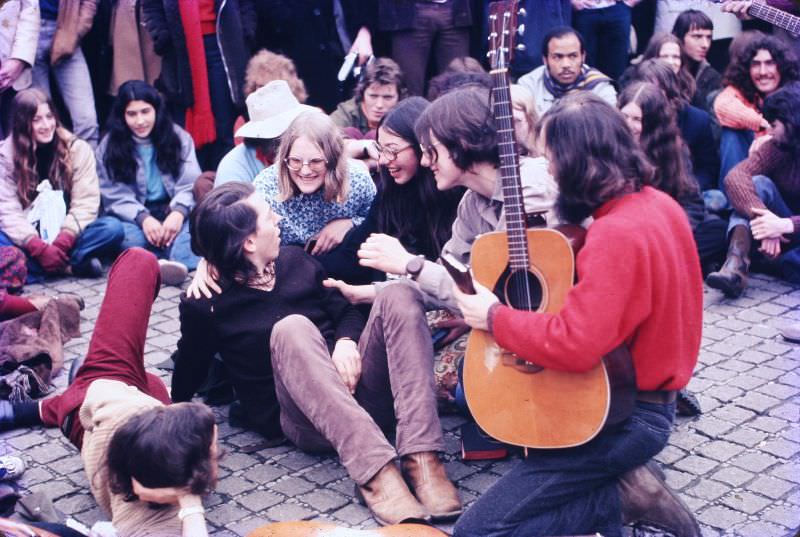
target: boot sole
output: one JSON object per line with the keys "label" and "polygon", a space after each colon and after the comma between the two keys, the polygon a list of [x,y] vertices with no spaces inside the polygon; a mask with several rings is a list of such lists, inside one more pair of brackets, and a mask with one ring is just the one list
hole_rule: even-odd
{"label": "boot sole", "polygon": [[732,285],[728,280],[711,274],[706,278],[705,283],[710,287],[721,291],[729,298],[738,298],[743,294],[744,286],[741,287]]}

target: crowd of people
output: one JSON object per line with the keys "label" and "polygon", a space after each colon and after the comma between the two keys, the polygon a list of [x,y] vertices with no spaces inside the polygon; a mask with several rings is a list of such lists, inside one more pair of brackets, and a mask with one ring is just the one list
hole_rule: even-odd
{"label": "crowd of people", "polygon": [[[733,300],[745,293],[751,267],[800,285],[800,51],[797,39],[769,28],[728,33],[731,25],[752,17],[754,1],[730,0],[720,6],[686,9],[685,2],[590,0],[523,2],[531,19],[522,50],[509,64],[483,64],[484,3],[465,0],[304,0],[295,2],[239,0],[6,0],[0,9],[0,322],[42,310],[50,298],[23,294],[24,285],[64,275],[97,279],[108,272],[107,288],[86,357],[74,366],[66,392],[38,401],[25,397],[0,401],[0,430],[37,425],[59,428],[81,452],[93,494],[121,537],[145,528],[157,535],[206,535],[202,496],[215,488],[219,452],[213,415],[204,404],[192,402],[204,383],[229,382],[242,423],[273,446],[288,441],[306,452],[335,451],[378,523],[454,520],[456,536],[620,534],[623,523],[648,522],[680,536],[701,535],[690,509],[669,489],[651,459],[667,444],[679,393],[688,384],[700,349],[703,282]],[[636,400],[630,414],[578,448],[534,451],[466,511],[438,456],[444,445],[435,392],[434,349],[426,313],[437,308],[456,314],[447,341],[474,329],[489,332],[500,346],[539,366],[576,373],[588,370],[619,346],[627,347],[635,370]],[[477,281],[474,295],[458,289],[440,256],[469,265],[477,236],[506,228],[501,119],[492,107],[508,95],[526,225],[579,225],[588,231],[576,262],[577,282],[559,313],[512,310]],[[180,307],[181,336],[175,352],[171,390],[143,367],[144,344],[152,305],[161,284],[180,285],[195,271]],[[767,0],[767,5],[800,14],[786,0]],[[784,337],[800,341],[800,326],[788,326]],[[498,89],[507,71],[514,83]],[[642,43],[630,44],[634,26]]]}

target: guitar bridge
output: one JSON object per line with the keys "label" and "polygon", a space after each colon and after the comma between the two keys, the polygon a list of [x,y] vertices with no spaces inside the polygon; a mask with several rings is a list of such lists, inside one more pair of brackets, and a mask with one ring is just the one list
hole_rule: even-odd
{"label": "guitar bridge", "polygon": [[502,364],[506,366],[512,367],[521,372],[531,374],[537,373],[543,370],[545,368],[518,357],[515,353],[503,352],[502,357]]}

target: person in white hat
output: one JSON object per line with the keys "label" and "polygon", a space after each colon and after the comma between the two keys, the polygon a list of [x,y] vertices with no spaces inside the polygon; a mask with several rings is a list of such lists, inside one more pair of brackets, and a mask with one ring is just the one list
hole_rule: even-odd
{"label": "person in white hat", "polygon": [[251,182],[259,172],[274,162],[281,135],[300,113],[316,108],[299,103],[291,91],[287,82],[283,80],[275,80],[268,83],[248,96],[246,102],[250,120],[236,131],[235,136],[244,138],[244,142],[235,147],[224,156],[217,169],[214,187],[233,181]]}

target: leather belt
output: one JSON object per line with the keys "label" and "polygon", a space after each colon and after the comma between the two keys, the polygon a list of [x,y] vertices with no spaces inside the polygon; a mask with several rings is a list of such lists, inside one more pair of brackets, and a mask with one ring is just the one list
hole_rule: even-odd
{"label": "leather belt", "polygon": [[676,391],[660,390],[662,391],[637,391],[636,400],[648,403],[659,404],[668,404],[674,402],[676,399]]}

